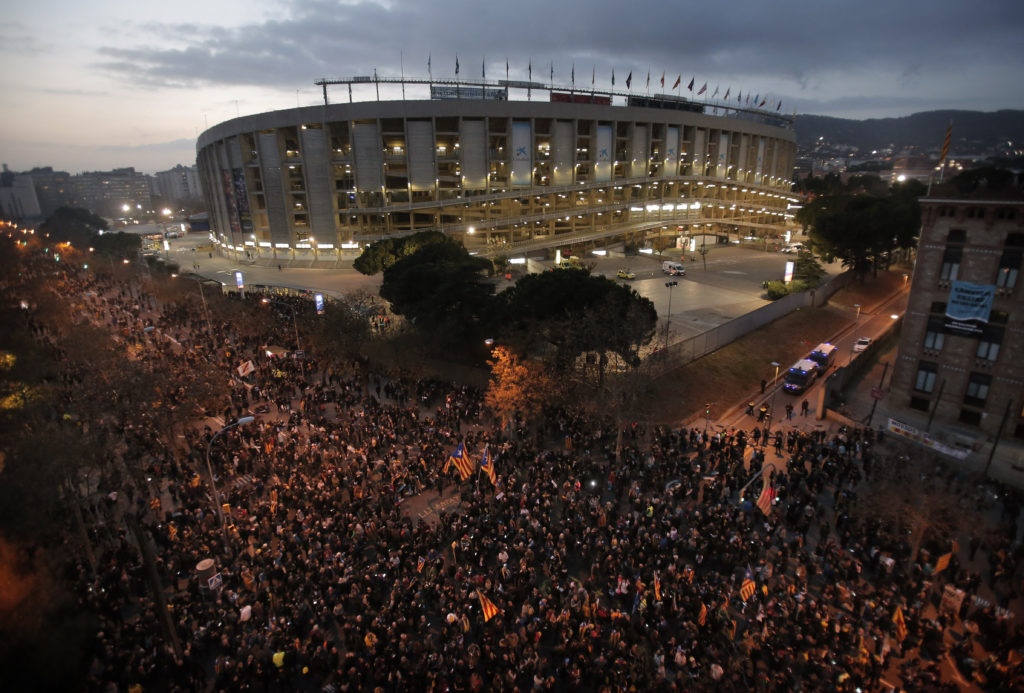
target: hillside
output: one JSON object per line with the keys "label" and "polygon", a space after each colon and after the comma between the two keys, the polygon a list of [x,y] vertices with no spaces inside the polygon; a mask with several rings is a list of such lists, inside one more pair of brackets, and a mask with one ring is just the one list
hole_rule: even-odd
{"label": "hillside", "polygon": [[901,147],[911,146],[938,151],[949,123],[953,123],[952,147],[954,151],[987,151],[1006,147],[1008,141],[1018,143],[1024,141],[1024,110],[1003,110],[992,112],[941,110],[916,113],[905,117],[861,120],[855,120],[813,115],[797,115],[795,126],[799,146],[803,149],[811,148],[820,136],[830,143],[851,145],[859,148],[862,152],[894,145]]}

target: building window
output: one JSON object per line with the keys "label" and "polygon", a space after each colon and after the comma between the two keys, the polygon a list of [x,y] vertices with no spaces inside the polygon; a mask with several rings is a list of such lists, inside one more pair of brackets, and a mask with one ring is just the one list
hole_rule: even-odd
{"label": "building window", "polygon": [[924,346],[928,350],[941,351],[944,344],[944,332],[941,324],[937,325],[930,321],[925,335]]}
{"label": "building window", "polygon": [[962,259],[963,252],[961,248],[957,247],[947,248],[943,257],[943,261],[940,273],[940,280],[945,281],[954,281],[957,279],[959,267]]}
{"label": "building window", "polygon": [[990,375],[979,373],[971,373],[968,382],[967,390],[964,397],[964,402],[971,405],[984,407],[987,398],[992,378]]}
{"label": "building window", "polygon": [[947,304],[946,302],[933,302],[931,305],[930,312],[934,314],[945,315]]}
{"label": "building window", "polygon": [[926,412],[929,411],[930,405],[930,399],[915,396],[910,399],[909,407],[913,409]]}
{"label": "building window", "polygon": [[966,242],[966,231],[961,229],[951,229],[947,236],[947,244],[962,244]]}
{"label": "building window", "polygon": [[914,389],[922,392],[929,393],[933,392],[935,384],[937,369],[936,363],[920,361],[915,381]]}
{"label": "building window", "polygon": [[1008,247],[1012,247],[1017,248],[1024,247],[1024,233],[1008,233],[1005,244]]}
{"label": "building window", "polygon": [[983,335],[979,340],[976,356],[977,358],[992,361],[997,359],[1004,332],[1001,328],[987,327]]}
{"label": "building window", "polygon": [[1021,251],[1004,251],[1001,258],[998,273],[996,279],[996,286],[1000,288],[1010,289],[1014,288],[1017,280],[1021,263]]}

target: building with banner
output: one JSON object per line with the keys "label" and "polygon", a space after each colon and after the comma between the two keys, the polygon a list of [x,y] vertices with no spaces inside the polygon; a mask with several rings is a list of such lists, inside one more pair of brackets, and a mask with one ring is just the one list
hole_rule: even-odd
{"label": "building with banner", "polygon": [[1019,275],[1024,253],[1024,190],[1014,186],[995,193],[984,188],[968,194],[949,186],[936,187],[931,196],[921,199],[922,227],[916,266],[892,382],[893,405],[907,407],[908,422],[932,435],[963,444],[1001,435],[1024,439],[1024,293]]}
{"label": "building with banner", "polygon": [[[789,191],[796,145],[791,119],[776,112],[669,97],[649,97],[640,102],[624,93],[586,91],[531,82],[433,82],[421,81],[427,98],[326,103],[320,105],[250,115],[223,122],[202,133],[197,142],[198,169],[214,236],[221,248],[258,257],[332,256],[390,236],[435,229],[461,239],[472,252],[494,256],[574,245],[583,248],[627,241],[640,248],[663,236],[663,245],[675,245],[679,236],[710,235],[718,239],[782,236],[797,199]],[[364,89],[386,86],[387,80],[350,79],[339,83]]]}

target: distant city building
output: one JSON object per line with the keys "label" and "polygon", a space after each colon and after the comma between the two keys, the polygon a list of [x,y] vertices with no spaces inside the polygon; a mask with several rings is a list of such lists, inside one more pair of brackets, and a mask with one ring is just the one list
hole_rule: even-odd
{"label": "distant city building", "polygon": [[899,155],[893,157],[890,184],[915,180],[927,185],[933,177],[937,179],[937,161],[926,155]]}
{"label": "distant city building", "polygon": [[24,174],[31,177],[43,218],[47,218],[59,207],[72,205],[74,201],[70,173],[63,171],[54,171],[52,167],[36,167]]}
{"label": "distant city building", "polygon": [[921,200],[922,226],[918,255],[892,383],[893,404],[907,407],[908,422],[947,442],[968,445],[996,435],[1005,414],[1004,436],[1024,437],[1024,289],[1019,275],[1024,254],[1024,190],[1016,186],[997,193],[984,189],[964,194],[947,185],[934,187],[931,196]]}
{"label": "distant city building", "polygon": [[42,215],[38,199],[30,176],[14,173],[4,164],[3,169],[0,173],[0,219],[21,223],[38,221],[42,219]]}
{"label": "distant city building", "polygon": [[104,172],[87,172],[72,177],[75,204],[101,216],[116,218],[146,214],[152,212],[152,201],[149,177],[130,167]]}
{"label": "distant city building", "polygon": [[164,204],[174,204],[192,202],[202,199],[202,194],[197,166],[188,166],[179,165],[169,170],[157,172],[153,177],[153,194],[162,198]]}
{"label": "distant city building", "polygon": [[[284,255],[296,249],[324,252],[424,230],[440,230],[463,241],[468,249],[484,254],[507,254],[562,246],[630,241],[640,246],[662,236],[669,243],[699,234],[727,240],[752,235],[774,237],[784,233],[795,198],[790,192],[795,149],[792,119],[770,112],[727,106],[712,107],[675,96],[642,97],[563,90],[530,84],[534,100],[490,97],[464,86],[445,87],[458,98],[340,103],[264,113],[226,121],[202,133],[197,144],[197,159],[211,225],[220,244],[257,254]],[[550,100],[540,100],[541,89],[550,92]]]}

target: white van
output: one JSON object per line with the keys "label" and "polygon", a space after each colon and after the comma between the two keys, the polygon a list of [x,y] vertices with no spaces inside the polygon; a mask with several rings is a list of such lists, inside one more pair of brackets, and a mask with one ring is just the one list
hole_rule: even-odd
{"label": "white van", "polygon": [[673,276],[684,276],[686,272],[684,267],[681,263],[673,261],[664,261],[662,267],[664,273]]}

